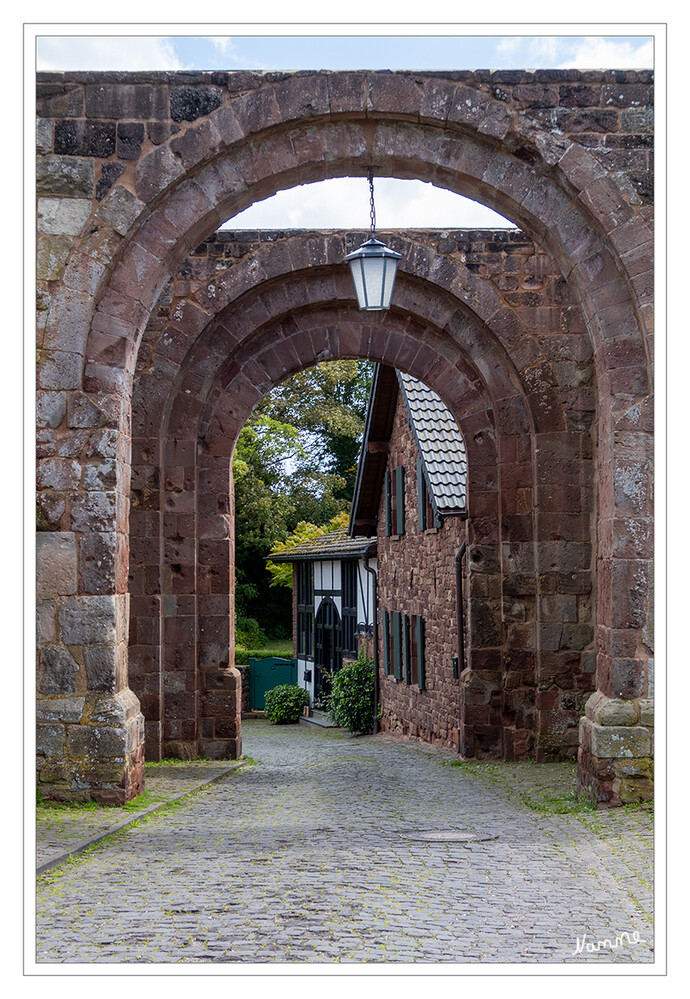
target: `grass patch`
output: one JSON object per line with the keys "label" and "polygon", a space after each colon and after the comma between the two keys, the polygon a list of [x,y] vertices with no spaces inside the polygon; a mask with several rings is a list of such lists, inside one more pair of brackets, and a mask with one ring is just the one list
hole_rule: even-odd
{"label": "grass patch", "polygon": [[541,795],[538,799],[525,793],[520,794],[520,799],[527,807],[544,815],[563,814],[571,814],[583,812],[596,812],[596,804],[587,798],[578,796],[577,792],[572,792],[562,795]]}
{"label": "grass patch", "polygon": [[91,801],[77,802],[65,801],[56,801],[37,796],[37,816],[53,812],[101,811],[108,814],[130,813],[145,809],[158,802],[164,800],[164,796],[154,794],[145,790],[133,800],[122,805],[109,805]]}

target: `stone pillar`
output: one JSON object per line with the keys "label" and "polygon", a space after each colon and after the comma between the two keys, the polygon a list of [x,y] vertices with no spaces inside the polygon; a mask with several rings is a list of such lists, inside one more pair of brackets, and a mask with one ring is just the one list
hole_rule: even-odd
{"label": "stone pillar", "polygon": [[37,537],[38,633],[37,767],[39,787],[44,797],[61,800],[93,800],[108,804],[122,804],[143,791],[144,723],[137,698],[127,686],[128,595],[124,593],[86,594],[79,592],[78,536],[72,532],[39,532]]}
{"label": "stone pillar", "polygon": [[578,780],[580,790],[604,806],[651,800],[653,793],[653,630],[652,447],[651,430],[652,406],[650,398],[641,401],[615,385],[613,398],[609,398],[610,436],[602,432],[599,462],[600,525],[597,575],[598,603],[596,692],[589,698],[580,727]]}

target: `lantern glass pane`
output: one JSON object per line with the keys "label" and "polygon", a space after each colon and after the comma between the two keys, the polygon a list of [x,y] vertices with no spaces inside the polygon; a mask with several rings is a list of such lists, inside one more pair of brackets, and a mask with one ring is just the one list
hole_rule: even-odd
{"label": "lantern glass pane", "polygon": [[356,258],[350,261],[350,268],[355,287],[356,294],[359,308],[363,310],[366,306],[366,301],[364,287],[364,277],[362,263],[362,258]]}
{"label": "lantern glass pane", "polygon": [[375,257],[371,256],[363,259],[363,264],[365,273],[366,297],[366,308],[372,309],[380,309],[382,305],[385,265],[385,259],[381,257]]}
{"label": "lantern glass pane", "polygon": [[397,259],[389,257],[386,260],[385,278],[382,297],[382,308],[389,309],[390,305],[398,263]]}

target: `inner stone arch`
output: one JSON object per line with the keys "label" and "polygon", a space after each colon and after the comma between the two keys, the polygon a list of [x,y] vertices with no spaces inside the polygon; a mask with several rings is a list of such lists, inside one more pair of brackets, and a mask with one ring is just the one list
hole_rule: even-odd
{"label": "inner stone arch", "polygon": [[[534,700],[538,671],[538,631],[541,614],[536,577],[525,583],[533,543],[540,535],[534,446],[529,443],[542,420],[538,398],[551,412],[545,428],[572,435],[553,410],[554,386],[546,382],[539,391],[532,371],[529,382],[516,391],[522,380],[499,341],[462,303],[458,314],[450,292],[417,276],[408,284],[403,274],[395,310],[374,320],[352,308],[352,289],[328,268],[300,270],[301,251],[291,249],[280,258],[298,264],[278,281],[277,271],[234,302],[223,294],[224,284],[217,273],[191,295],[163,298],[161,321],[154,318],[143,340],[134,395],[131,588],[132,609],[131,682],[147,715],[147,753],[232,754],[239,750],[239,721],[230,708],[238,686],[228,676],[232,643],[232,495],[230,471],[234,442],[251,409],[272,385],[318,359],[365,356],[406,369],[422,379],[430,379],[457,415],[468,441],[471,493],[477,509],[468,526],[470,538],[485,561],[471,564],[482,574],[490,564],[500,591],[501,565],[513,602],[526,584],[533,617],[529,649],[475,649],[476,663],[521,662]],[[196,323],[186,328],[175,302],[207,302],[211,282],[217,318],[195,336]],[[433,272],[433,239],[419,232],[414,258]],[[151,607],[159,604],[161,644],[138,641],[152,626]],[[560,741],[545,717],[541,737],[556,750]],[[151,462],[151,440],[161,437],[161,468]],[[534,713],[532,737],[524,741],[523,753],[536,746],[538,713]],[[314,236],[293,234],[284,243],[314,245]],[[501,598],[489,609],[477,601],[477,612],[501,616]],[[160,593],[136,592],[151,586],[161,560]],[[572,509],[577,518],[590,518],[579,498]],[[513,249],[535,248],[516,233]],[[148,484],[157,479],[160,492],[147,499]],[[472,745],[471,725],[464,725],[466,747]],[[524,512],[525,496],[533,497],[534,509]],[[533,362],[533,354],[523,348],[522,363]],[[515,330],[520,328],[519,308],[513,308]],[[486,288],[476,304],[492,300]],[[270,258],[276,260],[275,244],[269,241]],[[464,290],[474,286],[467,271]],[[516,502],[518,491],[523,496],[521,513]],[[583,570],[589,570],[589,557],[583,555]],[[496,302],[491,315],[502,313]]]}

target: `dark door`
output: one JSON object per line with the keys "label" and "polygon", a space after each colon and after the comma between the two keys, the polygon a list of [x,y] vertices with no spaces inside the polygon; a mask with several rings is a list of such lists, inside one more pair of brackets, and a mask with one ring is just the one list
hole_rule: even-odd
{"label": "dark door", "polygon": [[315,700],[316,704],[331,692],[330,675],[340,669],[342,662],[342,636],[340,616],[334,603],[329,597],[321,602],[315,621]]}

